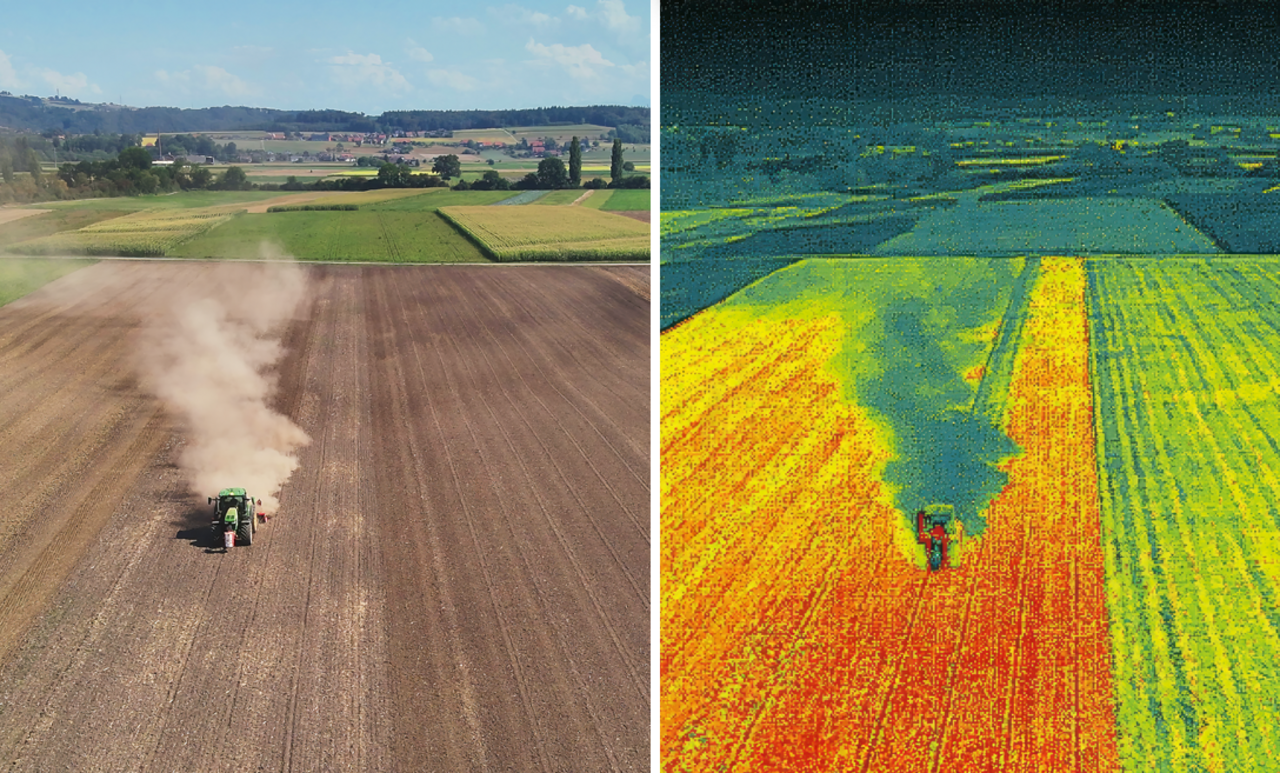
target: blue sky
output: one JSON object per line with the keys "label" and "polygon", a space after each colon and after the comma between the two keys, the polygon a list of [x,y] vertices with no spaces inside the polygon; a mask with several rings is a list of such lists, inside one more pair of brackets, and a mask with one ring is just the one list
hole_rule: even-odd
{"label": "blue sky", "polygon": [[495,109],[566,105],[650,103],[650,0],[540,0],[457,2],[287,2],[228,0],[211,3],[126,2],[11,3],[0,29],[0,90],[43,96],[60,94],[91,102],[114,102],[134,106],[197,107],[239,105],[288,109],[329,108],[374,114],[397,109]]}

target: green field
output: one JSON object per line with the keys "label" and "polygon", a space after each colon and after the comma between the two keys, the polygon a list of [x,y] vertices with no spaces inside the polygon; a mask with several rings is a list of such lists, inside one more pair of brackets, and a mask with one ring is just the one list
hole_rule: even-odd
{"label": "green field", "polygon": [[289,192],[269,191],[185,191],[180,193],[146,196],[131,196],[42,203],[34,206],[51,209],[95,209],[125,211],[138,211],[148,209],[166,209],[195,208],[257,202],[290,194]]}
{"label": "green field", "polygon": [[211,207],[202,209],[155,209],[132,213],[116,218],[102,220],[74,231],[65,231],[19,243],[7,248],[9,252],[27,255],[70,255],[159,257],[164,256],[180,243],[216,227],[230,219],[232,210],[226,207]]}
{"label": "green field", "polygon": [[[599,208],[606,211],[646,211],[650,210],[651,197],[649,189],[621,189],[610,191],[608,198],[604,200]],[[586,200],[589,201],[596,196],[594,195]]]}
{"label": "green field", "polygon": [[452,132],[454,142],[471,140],[480,141],[494,141],[514,144],[519,140],[509,131],[499,128],[486,128],[488,129],[456,130]]}
{"label": "green field", "polygon": [[378,204],[352,212],[290,212],[252,215],[244,214],[171,250],[170,255],[177,257],[208,258],[259,258],[265,243],[275,245],[288,254],[303,260],[378,261],[421,263],[489,262],[480,250],[441,218],[425,209],[398,211],[372,211]]}
{"label": "green field", "polygon": [[531,204],[538,205],[565,206],[571,204],[586,192],[577,188],[552,191],[536,200]]}
{"label": "green field", "polygon": [[1162,203],[1152,199],[1136,199],[1080,197],[1067,199],[970,203],[937,209],[923,216],[913,229],[874,248],[875,255],[984,255],[1047,254],[1192,254],[1220,252],[1211,240]]}
{"label": "green field", "polygon": [[454,191],[447,189],[428,189],[430,192],[423,196],[408,197],[379,203],[363,207],[362,210],[393,212],[425,212],[434,211],[442,207],[459,206],[480,206],[493,204],[516,195],[516,191]]}
{"label": "green field", "polygon": [[[573,137],[597,139],[611,131],[612,127],[586,124],[575,125],[530,127],[513,127],[508,130],[517,138],[534,139],[552,138],[559,142],[569,143]],[[454,132],[455,138],[459,132]]]}
{"label": "green field", "polygon": [[490,256],[501,261],[550,260],[649,260],[649,224],[579,207],[553,207],[519,206],[473,207],[451,207],[440,212],[484,247]]}
{"label": "green field", "polygon": [[26,295],[51,281],[71,272],[92,264],[94,261],[76,260],[4,259],[0,259],[0,307]]}
{"label": "green field", "polygon": [[128,214],[127,211],[111,210],[94,207],[74,209],[66,208],[53,210],[0,225],[0,249],[21,242],[67,231],[72,231],[102,221]]}
{"label": "green field", "polygon": [[1128,771],[1270,770],[1280,756],[1280,729],[1269,722],[1280,702],[1280,438],[1280,311],[1273,300],[1280,294],[1280,257],[1211,259],[1099,259],[1089,263],[1090,313],[1101,500],[1121,759]]}

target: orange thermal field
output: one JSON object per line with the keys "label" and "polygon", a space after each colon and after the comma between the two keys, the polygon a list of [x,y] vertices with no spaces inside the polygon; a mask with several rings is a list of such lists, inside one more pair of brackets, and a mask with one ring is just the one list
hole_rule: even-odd
{"label": "orange thermal field", "polygon": [[836,316],[784,322],[751,319],[723,312],[703,313],[663,337],[661,726],[663,770],[889,771],[1093,771],[1118,769],[1094,459],[1083,269],[1078,259],[1047,259],[1042,264],[1017,357],[1007,411],[1007,431],[1025,452],[1008,463],[1009,484],[989,510],[987,531],[964,550],[962,567],[929,574],[906,558],[912,538],[878,482],[886,454],[864,412],[840,398],[840,386],[825,368],[841,338]]}

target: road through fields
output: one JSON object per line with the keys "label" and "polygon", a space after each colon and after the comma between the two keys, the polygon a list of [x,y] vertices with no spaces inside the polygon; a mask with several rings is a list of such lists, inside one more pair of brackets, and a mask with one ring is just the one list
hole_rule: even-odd
{"label": "road through fields", "polygon": [[205,498],[189,493],[176,462],[185,440],[173,417],[137,386],[126,360],[137,322],[134,311],[206,280],[211,264],[113,262],[94,265],[0,310],[0,600],[0,761],[17,770],[642,770],[648,758],[648,300],[634,289],[648,281],[647,267],[311,267],[309,300],[285,332],[276,405],[313,439],[281,494],[281,509],[248,546],[224,554],[209,549]]}

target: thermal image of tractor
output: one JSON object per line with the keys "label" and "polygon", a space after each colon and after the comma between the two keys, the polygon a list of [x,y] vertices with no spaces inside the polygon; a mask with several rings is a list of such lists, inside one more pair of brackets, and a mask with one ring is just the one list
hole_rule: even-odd
{"label": "thermal image of tractor", "polygon": [[917,542],[924,546],[929,570],[936,571],[951,567],[950,551],[952,539],[952,535],[949,529],[954,521],[954,508],[950,505],[932,504],[917,512]]}

